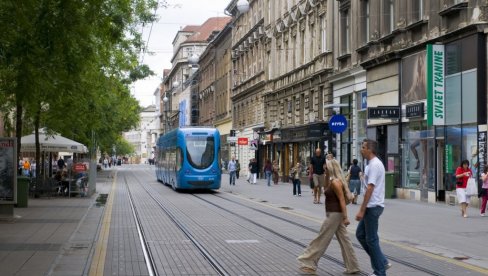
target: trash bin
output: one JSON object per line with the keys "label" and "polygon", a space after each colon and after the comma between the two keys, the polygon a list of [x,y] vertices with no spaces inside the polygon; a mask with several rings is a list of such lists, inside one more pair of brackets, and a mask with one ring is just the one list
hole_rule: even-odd
{"label": "trash bin", "polygon": [[385,177],[385,198],[390,198],[388,199],[395,198],[395,185],[397,180],[397,176],[398,174],[394,172],[386,172]]}
{"label": "trash bin", "polygon": [[28,207],[28,203],[29,185],[30,179],[27,177],[22,176],[18,176],[17,179],[17,202],[16,207],[20,208],[24,208]]}

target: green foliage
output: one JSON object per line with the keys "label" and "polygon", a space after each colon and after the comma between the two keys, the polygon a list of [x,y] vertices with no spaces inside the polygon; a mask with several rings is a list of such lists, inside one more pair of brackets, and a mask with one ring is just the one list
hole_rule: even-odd
{"label": "green foliage", "polygon": [[[130,95],[129,85],[154,73],[146,66],[138,63],[137,55],[144,44],[138,31],[141,25],[153,22],[157,0],[44,0],[0,1],[0,111],[7,118],[16,118],[23,121],[17,125],[16,136],[20,137],[36,128],[35,123],[42,127],[53,130],[67,137],[85,144],[92,148],[95,144],[107,148],[120,139],[121,133],[136,126],[138,122],[140,109],[137,100]],[[6,126],[12,129],[15,124],[7,122]],[[13,114],[23,109],[22,114]]]}

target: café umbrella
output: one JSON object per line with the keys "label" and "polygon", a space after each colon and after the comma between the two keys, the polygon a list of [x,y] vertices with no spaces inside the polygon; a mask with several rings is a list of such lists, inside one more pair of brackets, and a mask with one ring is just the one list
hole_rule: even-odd
{"label": "caf\u00e9 umbrella", "polygon": [[[40,152],[65,152],[80,153],[84,153],[88,152],[87,147],[80,143],[67,138],[57,134],[47,134],[40,130],[39,135]],[[29,135],[21,137],[21,152],[35,152],[36,148],[35,141],[35,133]]]}

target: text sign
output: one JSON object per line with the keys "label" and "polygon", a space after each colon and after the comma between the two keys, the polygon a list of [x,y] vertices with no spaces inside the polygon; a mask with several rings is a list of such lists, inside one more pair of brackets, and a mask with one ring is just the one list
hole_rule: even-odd
{"label": "text sign", "polygon": [[242,137],[240,138],[238,138],[237,141],[238,145],[248,145],[248,138]]}
{"label": "text sign", "polygon": [[409,118],[419,117],[422,118],[424,117],[424,104],[423,102],[421,103],[414,104],[408,105],[406,107],[406,117]]}
{"label": "text sign", "polygon": [[227,138],[227,142],[236,142],[237,141],[237,137],[228,136]]}
{"label": "text sign", "polygon": [[371,119],[399,119],[400,117],[400,108],[397,106],[394,106],[390,107],[368,107],[368,118]]}
{"label": "text sign", "polygon": [[344,132],[347,128],[348,122],[347,124],[347,119],[344,115],[338,114],[337,115],[333,115],[329,120],[329,129],[334,133],[340,133]]}
{"label": "text sign", "polygon": [[435,45],[429,44],[427,47],[427,81],[428,85],[427,92],[427,122],[429,126],[436,125],[445,125],[445,88],[444,84],[445,60],[445,54],[444,45]]}

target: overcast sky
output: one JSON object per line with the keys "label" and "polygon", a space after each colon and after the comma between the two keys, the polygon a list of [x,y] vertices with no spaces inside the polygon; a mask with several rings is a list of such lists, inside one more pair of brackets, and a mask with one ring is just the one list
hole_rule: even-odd
{"label": "overcast sky", "polygon": [[159,20],[152,25],[152,32],[150,25],[143,27],[143,36],[146,42],[148,41],[148,50],[154,54],[147,54],[139,56],[141,61],[143,57],[143,63],[148,65],[157,75],[135,83],[131,89],[132,94],[137,98],[142,106],[147,106],[151,104],[155,104],[155,99],[152,93],[157,89],[162,78],[163,69],[171,69],[171,58],[173,54],[172,42],[178,30],[187,25],[202,25],[209,17],[225,16],[224,10],[232,0],[166,0],[171,7],[165,8],[159,8],[157,12]]}

